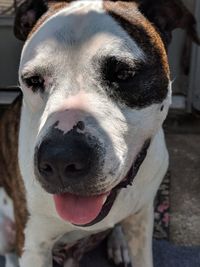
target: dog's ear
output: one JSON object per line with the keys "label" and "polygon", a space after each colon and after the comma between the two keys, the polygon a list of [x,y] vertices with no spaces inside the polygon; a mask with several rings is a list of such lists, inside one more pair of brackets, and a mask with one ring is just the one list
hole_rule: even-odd
{"label": "dog's ear", "polygon": [[191,38],[195,42],[200,45],[200,40],[197,33],[196,26],[196,21],[193,15],[184,5],[181,0],[138,0],[140,6],[139,7],[141,11],[145,16],[150,21],[157,27],[160,32],[163,39],[167,47],[171,40],[171,34],[173,30],[177,28],[181,28],[187,31],[187,33]]}
{"label": "dog's ear", "polygon": [[18,7],[17,7],[15,19],[14,24],[14,33],[17,38],[23,41],[25,41],[26,40],[28,35],[37,21],[48,9],[48,5],[47,5],[45,0],[26,0]]}

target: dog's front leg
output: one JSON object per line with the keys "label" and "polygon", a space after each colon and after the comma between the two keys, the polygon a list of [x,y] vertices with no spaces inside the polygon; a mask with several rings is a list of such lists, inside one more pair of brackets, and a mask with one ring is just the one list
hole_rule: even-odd
{"label": "dog's front leg", "polygon": [[51,218],[51,222],[46,218],[38,216],[33,216],[35,217],[30,217],[25,230],[25,243],[23,252],[22,256],[20,260],[20,267],[52,267],[52,249],[54,244],[56,240],[62,232],[62,227],[59,227],[58,223]]}
{"label": "dog's front leg", "polygon": [[36,250],[31,250],[25,249],[25,250],[20,260],[20,267],[31,267],[35,266],[42,267],[52,267],[52,262],[50,252],[49,250],[40,250],[42,251]]}
{"label": "dog's front leg", "polygon": [[132,258],[132,266],[135,267],[153,267],[152,244],[153,220],[154,222],[153,209],[153,202],[151,205],[149,204],[141,209],[140,211],[135,214],[132,215],[123,221],[121,222],[122,228],[127,239],[128,244]]}

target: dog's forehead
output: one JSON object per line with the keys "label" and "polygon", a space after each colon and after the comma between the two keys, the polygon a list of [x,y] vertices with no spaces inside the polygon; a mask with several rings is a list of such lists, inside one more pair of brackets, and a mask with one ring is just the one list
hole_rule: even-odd
{"label": "dog's forehead", "polygon": [[101,1],[95,1],[91,3],[91,1],[85,1],[81,2],[77,1],[72,3],[71,5],[62,5],[54,6],[38,22],[33,29],[29,36],[28,43],[30,38],[32,43],[37,35],[37,42],[42,41],[48,38],[56,36],[58,40],[60,34],[60,39],[67,38],[63,41],[67,41],[75,44],[80,43],[97,36],[97,34],[102,34],[105,36],[124,38],[124,35],[120,26],[116,22],[114,18],[108,13]]}
{"label": "dog's forehead", "polygon": [[[117,55],[117,53],[123,55],[129,50],[131,57],[139,61],[143,61],[146,58],[157,68],[155,64],[162,66],[163,72],[169,79],[169,69],[166,51],[159,34],[149,21],[139,12],[136,2],[110,1],[82,1],[84,0],[52,4],[48,12],[39,20],[30,34],[22,53],[20,68],[21,71],[30,61],[33,66],[45,61],[47,66],[53,60],[53,66],[61,65],[61,59],[74,56],[78,59],[79,53],[84,61],[88,52],[91,55],[100,49],[105,53]],[[62,53],[63,49],[70,49],[67,53]],[[72,49],[74,53],[71,53]]]}
{"label": "dog's forehead", "polygon": [[[147,36],[152,39],[152,45],[157,47],[160,52],[161,59],[166,68],[167,73],[168,71],[168,65],[164,46],[158,34],[148,21],[146,20],[138,10],[136,2],[110,1],[85,1],[69,1],[66,3],[62,3],[52,4],[48,12],[39,20],[30,34],[28,39],[24,47],[24,53],[27,49],[30,55],[35,53],[34,49],[41,43],[48,39],[47,47],[51,44],[52,36],[56,42],[61,43],[64,41],[69,44],[74,45],[76,42],[80,44],[87,40],[90,40],[96,38],[100,40],[102,44],[106,45],[106,39],[114,40],[119,39],[123,40],[126,44],[128,34],[132,41],[132,45],[136,44],[139,49],[134,49],[134,53],[138,53],[138,57],[141,57],[141,51],[144,51],[145,44],[144,40]],[[130,25],[135,27],[134,34],[131,34],[129,29]],[[124,17],[126,20],[124,23],[123,19]],[[127,36],[123,35],[126,33]]]}

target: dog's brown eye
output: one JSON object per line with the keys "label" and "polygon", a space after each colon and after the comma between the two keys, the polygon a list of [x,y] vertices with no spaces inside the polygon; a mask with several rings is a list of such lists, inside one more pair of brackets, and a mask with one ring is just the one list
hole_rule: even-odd
{"label": "dog's brown eye", "polygon": [[118,85],[129,82],[131,80],[132,80],[135,75],[135,71],[132,66],[130,66],[125,62],[120,61],[114,57],[111,57],[106,59],[103,65],[102,72],[104,81],[105,81],[109,84],[118,84]]}
{"label": "dog's brown eye", "polygon": [[116,76],[117,76],[117,80],[120,81],[127,81],[129,79],[133,78],[135,74],[135,71],[134,71],[130,69],[122,69],[124,70],[119,71]]}
{"label": "dog's brown eye", "polygon": [[26,84],[27,84],[27,86],[31,88],[33,91],[34,92],[38,91],[39,90],[44,91],[44,80],[41,76],[37,75],[27,78],[24,79]]}

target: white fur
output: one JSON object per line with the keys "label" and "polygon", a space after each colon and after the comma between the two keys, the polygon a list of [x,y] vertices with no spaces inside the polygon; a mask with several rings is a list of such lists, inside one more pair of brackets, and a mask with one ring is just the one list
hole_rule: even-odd
{"label": "white fur", "polygon": [[[24,94],[24,101],[22,110],[19,145],[19,160],[21,172],[25,183],[30,218],[25,231],[26,237],[24,251],[21,261],[21,267],[42,267],[51,266],[51,250],[55,242],[61,238],[67,239],[67,242],[71,242],[87,235],[107,229],[143,208],[148,203],[152,203],[158,187],[166,171],[168,163],[168,156],[161,127],[162,123],[166,117],[170,102],[171,90],[169,85],[169,93],[165,101],[160,104],[154,104],[143,109],[131,109],[110,100],[101,86],[95,83],[95,73],[90,61],[94,56],[113,55],[124,58],[134,63],[134,60],[145,61],[145,54],[133,39],[108,15],[103,10],[101,1],[93,4],[89,1],[80,1],[61,11],[47,20],[33,35],[24,46],[20,65],[19,76],[34,73],[35,68],[39,67],[47,70],[46,79],[47,88],[44,94],[39,93],[35,94],[21,82],[21,86]],[[98,137],[106,148],[105,164],[102,168],[102,173],[108,178],[98,186],[109,191],[124,178],[145,141],[152,136],[152,142],[148,154],[135,179],[132,187],[121,190],[108,216],[98,223],[90,227],[83,228],[75,226],[63,221],[56,212],[52,196],[44,191],[35,179],[33,161],[35,147],[40,143],[50,127],[58,120],[57,127],[65,133],[69,131],[75,125],[80,118],[86,122],[86,131]],[[95,125],[90,124],[87,119],[88,115],[96,118]],[[111,166],[115,166],[116,175],[109,174]],[[106,132],[107,138],[102,137],[102,131]],[[65,113],[65,109],[70,109],[71,113]],[[164,103],[164,109],[161,113],[160,108]],[[139,265],[135,267],[147,267]]]}

